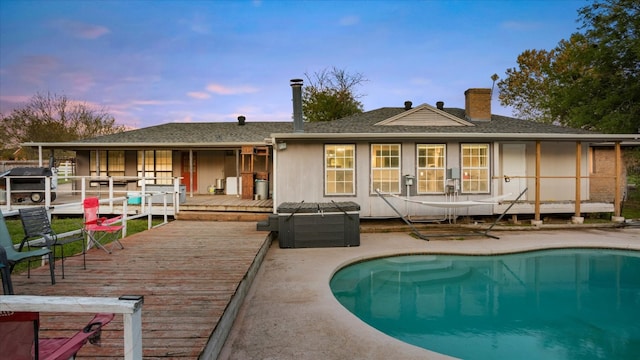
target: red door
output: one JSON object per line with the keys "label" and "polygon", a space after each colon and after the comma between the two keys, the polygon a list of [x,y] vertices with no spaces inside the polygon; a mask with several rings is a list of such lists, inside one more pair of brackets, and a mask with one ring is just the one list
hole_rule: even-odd
{"label": "red door", "polygon": [[193,157],[192,172],[190,171],[189,152],[183,152],[181,158],[181,173],[182,179],[180,183],[186,186],[186,191],[191,193],[191,179],[193,179],[193,191],[196,192],[198,188],[197,183],[197,153],[193,152]]}

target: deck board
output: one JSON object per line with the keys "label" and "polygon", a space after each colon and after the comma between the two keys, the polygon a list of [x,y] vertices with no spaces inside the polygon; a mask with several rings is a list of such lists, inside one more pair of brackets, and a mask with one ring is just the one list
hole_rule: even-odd
{"label": "deck board", "polygon": [[[13,274],[14,293],[22,295],[80,296],[95,296],[116,297],[126,294],[144,295],[144,304],[142,309],[143,337],[143,353],[145,359],[195,359],[202,352],[220,319],[261,248],[267,240],[267,233],[256,231],[256,223],[187,221],[178,220],[161,227],[133,235],[121,240],[126,249],[115,249],[111,255],[99,249],[91,249],[87,254],[87,270],[82,270],[82,256],[68,258],[65,263],[65,279],[61,279],[60,266],[56,267],[56,285],[50,285],[47,267],[33,270],[30,280],[23,274]],[[113,322],[104,328],[101,347],[86,345],[78,355],[83,359],[118,359],[123,357],[123,325],[121,316],[116,316]],[[53,337],[72,333],[84,326],[91,318],[92,314],[75,314],[41,313],[41,337]]]}

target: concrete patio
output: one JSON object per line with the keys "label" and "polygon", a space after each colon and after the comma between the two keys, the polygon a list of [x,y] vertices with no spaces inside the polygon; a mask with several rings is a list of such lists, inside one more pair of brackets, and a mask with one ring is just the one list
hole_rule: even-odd
{"label": "concrete patio", "polygon": [[640,228],[612,229],[583,228],[572,230],[539,230],[507,232],[493,232],[501,239],[471,238],[463,240],[433,240],[428,242],[415,239],[406,232],[382,233],[365,233],[361,235],[361,246],[345,248],[280,249],[276,241],[271,245],[219,358],[236,360],[253,359],[381,359],[442,359],[448,357],[401,342],[372,328],[361,321],[339,304],[332,294],[329,285],[329,280],[334,272],[346,264],[362,259],[394,254],[422,253],[441,254],[494,254],[533,250],[545,248],[600,247],[640,250]]}

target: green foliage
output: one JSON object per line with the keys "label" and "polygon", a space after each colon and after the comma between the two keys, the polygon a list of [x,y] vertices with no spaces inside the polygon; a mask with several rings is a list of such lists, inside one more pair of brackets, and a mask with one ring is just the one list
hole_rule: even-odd
{"label": "green foliage", "polygon": [[582,8],[578,11],[582,33],[575,33],[567,40],[561,40],[553,50],[527,50],[518,57],[518,68],[507,69],[507,77],[498,83],[501,105],[514,107],[517,114],[522,118],[611,133],[636,133],[640,127],[640,3],[636,0],[600,0]]}
{"label": "green foliage", "polygon": [[[37,94],[31,98],[29,102],[22,107],[14,110],[7,116],[0,114],[0,134],[3,140],[1,148],[14,150],[19,148],[20,144],[30,142],[66,142],[125,131],[124,126],[116,124],[114,118],[103,110],[96,110],[85,104],[69,100],[65,95],[60,96],[47,93],[46,95]],[[24,149],[28,158],[34,158],[36,154],[30,149]]]}
{"label": "green foliage", "polygon": [[354,88],[365,80],[362,74],[349,74],[344,70],[338,69],[334,67],[330,70],[325,69],[312,75],[305,74],[309,82],[303,89],[302,109],[306,120],[311,122],[322,121],[329,121],[363,112],[363,106],[357,99],[361,96],[354,93]]}
{"label": "green foliage", "polygon": [[635,189],[630,190],[627,196],[622,205],[622,210],[621,215],[627,219],[640,219],[640,184],[636,183]]}
{"label": "green foliage", "polygon": [[545,106],[548,101],[549,91],[550,86],[546,72],[553,58],[553,52],[549,52],[545,50],[527,50],[518,56],[517,61],[519,68],[511,68],[506,71],[507,78],[497,83],[500,90],[499,98],[502,104],[512,106],[517,117],[523,119],[544,122],[554,122]]}

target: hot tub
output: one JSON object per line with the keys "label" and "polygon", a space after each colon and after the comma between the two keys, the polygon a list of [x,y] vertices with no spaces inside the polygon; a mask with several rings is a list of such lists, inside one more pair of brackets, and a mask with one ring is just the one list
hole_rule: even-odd
{"label": "hot tub", "polygon": [[360,246],[359,215],[360,206],[353,202],[308,203],[300,202],[298,203],[282,203],[278,208],[278,231],[279,247],[284,248],[340,247]]}

